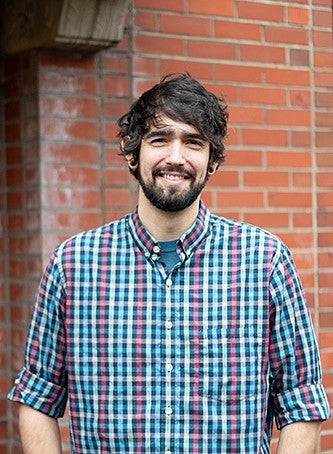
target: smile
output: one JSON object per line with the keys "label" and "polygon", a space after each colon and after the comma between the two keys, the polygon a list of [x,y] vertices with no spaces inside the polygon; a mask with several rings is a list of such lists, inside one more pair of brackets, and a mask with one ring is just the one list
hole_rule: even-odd
{"label": "smile", "polygon": [[189,178],[187,176],[183,174],[179,174],[167,173],[162,172],[158,175],[166,179],[174,181],[182,181]]}

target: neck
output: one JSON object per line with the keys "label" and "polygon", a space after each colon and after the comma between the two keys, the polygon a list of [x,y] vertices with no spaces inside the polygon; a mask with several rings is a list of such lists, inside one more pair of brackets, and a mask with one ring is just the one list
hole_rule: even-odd
{"label": "neck", "polygon": [[154,207],[141,191],[139,191],[138,208],[138,213],[141,221],[147,231],[158,241],[164,241],[177,239],[192,226],[197,216],[199,208],[199,198],[191,205],[186,209],[176,212],[167,212]]}

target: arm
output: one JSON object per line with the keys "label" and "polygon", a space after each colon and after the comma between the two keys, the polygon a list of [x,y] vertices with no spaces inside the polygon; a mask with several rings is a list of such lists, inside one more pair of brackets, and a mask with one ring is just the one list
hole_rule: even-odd
{"label": "arm", "polygon": [[321,421],[311,421],[309,422],[301,421],[283,427],[280,434],[278,445],[277,454],[311,454],[315,453],[319,437],[321,426]]}
{"label": "arm", "polygon": [[20,404],[19,413],[19,427],[22,446],[24,454],[43,454],[47,453],[58,454],[62,453],[60,434],[57,419],[48,416],[24,404]]}

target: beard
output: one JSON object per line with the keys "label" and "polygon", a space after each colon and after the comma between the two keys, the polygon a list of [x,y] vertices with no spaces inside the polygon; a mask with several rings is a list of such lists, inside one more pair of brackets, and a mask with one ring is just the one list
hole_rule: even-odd
{"label": "beard", "polygon": [[164,188],[159,186],[156,182],[156,177],[162,169],[157,169],[153,172],[152,181],[144,181],[139,168],[138,181],[147,199],[157,208],[164,211],[175,212],[183,210],[190,206],[198,197],[204,188],[208,179],[208,171],[203,181],[196,182],[194,174],[190,172],[173,167],[169,167],[167,168],[163,168],[163,171],[174,171],[181,173],[192,181],[188,189],[182,191],[175,187]]}

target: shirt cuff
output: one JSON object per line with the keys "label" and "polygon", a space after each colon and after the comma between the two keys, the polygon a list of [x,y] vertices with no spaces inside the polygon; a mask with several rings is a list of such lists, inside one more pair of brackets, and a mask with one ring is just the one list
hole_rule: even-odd
{"label": "shirt cuff", "polygon": [[330,417],[330,410],[326,395],[322,384],[312,384],[308,385],[305,385],[289,390],[283,392],[274,396],[274,400],[276,411],[276,421],[278,429],[280,429],[289,424],[301,421],[316,421],[325,420]]}
{"label": "shirt cuff", "polygon": [[67,399],[67,389],[50,382],[34,374],[30,371],[24,368],[17,376],[14,386],[7,396],[9,400],[23,403],[54,418],[62,417],[65,411]]}

